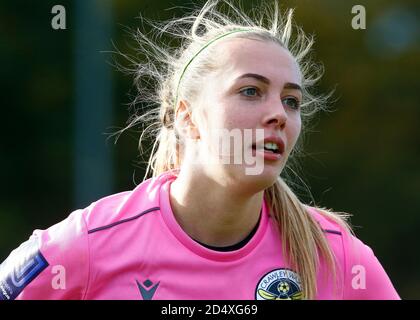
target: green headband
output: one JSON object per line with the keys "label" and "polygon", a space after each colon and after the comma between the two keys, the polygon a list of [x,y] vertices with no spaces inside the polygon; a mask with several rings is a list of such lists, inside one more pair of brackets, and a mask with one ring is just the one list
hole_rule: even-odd
{"label": "green headband", "polygon": [[185,73],[187,68],[198,55],[205,49],[214,42],[224,37],[234,33],[252,31],[249,29],[236,29],[221,35],[211,40],[198,51],[189,61],[185,66],[179,79],[176,92],[176,98],[174,102],[174,108],[175,110],[176,106],[178,100],[179,90],[180,84]]}

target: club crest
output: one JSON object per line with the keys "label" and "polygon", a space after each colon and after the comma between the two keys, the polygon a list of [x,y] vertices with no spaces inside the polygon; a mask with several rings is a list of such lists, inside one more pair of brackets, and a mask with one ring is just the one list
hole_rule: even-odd
{"label": "club crest", "polygon": [[299,276],[294,271],[285,268],[281,268],[269,272],[262,277],[258,283],[255,293],[256,300],[299,300],[303,299],[301,283]]}

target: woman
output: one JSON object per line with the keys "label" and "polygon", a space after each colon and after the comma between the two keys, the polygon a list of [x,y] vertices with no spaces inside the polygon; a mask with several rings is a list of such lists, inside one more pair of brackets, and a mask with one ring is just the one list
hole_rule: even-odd
{"label": "woman", "polygon": [[[4,299],[176,299],[400,299],[387,275],[370,248],[352,235],[344,217],[327,210],[303,205],[280,176],[291,154],[299,149],[300,139],[311,115],[322,108],[323,99],[310,94],[309,89],[320,78],[315,66],[304,59],[313,44],[300,29],[292,42],[292,10],[285,19],[280,19],[276,5],[269,29],[257,24],[239,10],[229,4],[235,15],[231,18],[217,11],[217,1],[208,1],[197,14],[173,21],[156,29],[184,39],[181,47],[174,51],[158,46],[140,32],[137,38],[148,57],[148,63],[136,65],[136,80],[140,91],[138,100],[158,102],[158,107],[132,121],[129,127],[147,120],[156,135],[148,170],[152,170],[153,178],[145,181],[131,191],[115,194],[99,200],[82,210],[76,210],[65,220],[46,230],[36,230],[29,240],[13,252],[2,265],[0,273],[0,296]],[[140,81],[152,77],[157,81],[156,92],[146,92]],[[192,25],[187,33],[185,25]]]}

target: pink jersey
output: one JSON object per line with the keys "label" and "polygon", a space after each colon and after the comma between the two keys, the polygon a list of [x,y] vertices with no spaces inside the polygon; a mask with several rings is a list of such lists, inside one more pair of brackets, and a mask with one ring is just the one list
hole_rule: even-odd
{"label": "pink jersey", "polygon": [[[302,298],[300,276],[286,263],[282,253],[282,247],[279,232],[264,203],[258,229],[246,245],[234,251],[224,252],[208,249],[192,239],[181,229],[172,212],[169,199],[170,184],[176,178],[168,172],[156,178],[147,180],[131,191],[115,194],[98,200],[85,209],[76,210],[65,220],[45,230],[35,230],[29,240],[13,251],[0,268],[0,299],[132,299],[136,300],[165,299],[251,300],[298,299]],[[400,299],[386,273],[370,248],[321,215],[312,207],[307,208],[322,227],[337,260],[337,280],[335,286],[332,277],[324,262],[321,260],[317,278],[317,299]]]}

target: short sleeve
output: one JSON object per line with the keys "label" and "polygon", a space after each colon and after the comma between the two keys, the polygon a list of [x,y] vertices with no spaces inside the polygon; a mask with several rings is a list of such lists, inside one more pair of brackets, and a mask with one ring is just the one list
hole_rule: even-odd
{"label": "short sleeve", "polygon": [[89,250],[86,224],[84,218],[84,210],[76,210],[70,214],[68,218],[45,230],[35,230],[29,239],[12,252],[0,266],[0,300],[21,300],[26,299],[30,300],[59,299],[83,299],[88,279],[89,265]]}
{"label": "short sleeve", "polygon": [[385,270],[375,255],[372,249],[357,238],[348,234],[344,236],[344,246],[346,265],[344,299],[349,300],[398,300],[400,298]]}

